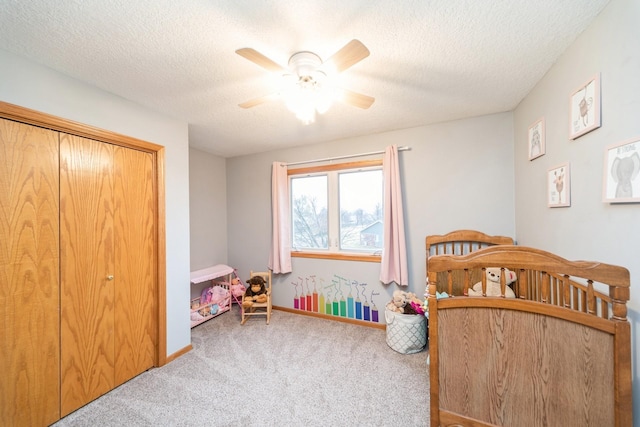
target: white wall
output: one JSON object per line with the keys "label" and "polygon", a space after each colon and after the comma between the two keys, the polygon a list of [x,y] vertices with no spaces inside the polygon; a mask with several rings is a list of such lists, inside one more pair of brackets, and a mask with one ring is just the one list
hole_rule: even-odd
{"label": "white wall", "polygon": [[190,240],[191,256],[190,265],[192,271],[216,265],[217,264],[227,264],[227,227],[226,164],[225,159],[190,147],[189,170],[190,190]]}
{"label": "white wall", "polygon": [[190,345],[190,329],[188,299],[189,293],[189,188],[188,127],[186,123],[156,113],[126,100],[85,84],[45,67],[4,51],[0,50],[0,100],[17,105],[165,146],[166,225],[167,309],[167,354],[169,355]]}
{"label": "white wall", "polygon": [[[514,207],[513,134],[511,112],[493,115],[295,148],[227,159],[228,237],[228,257],[230,265],[237,267],[241,278],[245,279],[249,271],[267,268],[271,237],[270,188],[271,166],[273,161],[291,162],[381,150],[391,144],[411,146],[411,150],[400,152],[410,275],[410,290],[423,296],[425,288],[425,258],[424,239],[426,235],[445,233],[455,229],[466,228],[478,229],[490,234],[515,236]],[[388,301],[395,286],[385,287],[379,282],[379,263],[313,260],[294,258],[292,274],[275,276],[274,304],[293,308],[294,282],[314,276],[318,284],[322,279],[326,286],[337,276],[367,284],[367,292],[379,292],[376,303],[379,309]],[[342,285],[343,293],[348,293],[348,286]]]}
{"label": "white wall", "polygon": [[[602,202],[602,190],[605,146],[632,138],[640,138],[640,25],[640,0],[612,0],[590,27],[583,33],[517,108],[514,112],[516,189],[516,222],[517,238],[520,244],[542,248],[569,259],[595,260],[623,266],[630,270],[631,278],[631,297],[629,317],[632,324],[632,350],[635,412],[640,411],[639,345],[640,301],[640,264],[638,260],[638,243],[640,239],[640,204],[611,204]],[[602,127],[575,140],[569,140],[569,95],[596,73],[601,73],[602,115]],[[568,160],[571,166],[571,208],[547,208],[545,178],[548,169]],[[546,120],[547,154],[532,161],[527,160],[527,127],[543,115]],[[635,415],[636,422],[640,422],[640,415]]]}

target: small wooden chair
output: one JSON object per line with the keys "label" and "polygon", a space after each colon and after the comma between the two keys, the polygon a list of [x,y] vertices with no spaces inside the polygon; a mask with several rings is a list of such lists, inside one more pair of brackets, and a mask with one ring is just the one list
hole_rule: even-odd
{"label": "small wooden chair", "polygon": [[257,276],[262,276],[265,281],[265,286],[267,290],[267,301],[263,303],[254,303],[249,309],[242,306],[242,315],[241,326],[245,323],[249,316],[266,315],[266,323],[269,324],[272,310],[272,275],[270,270],[259,272],[250,271],[250,278]]}

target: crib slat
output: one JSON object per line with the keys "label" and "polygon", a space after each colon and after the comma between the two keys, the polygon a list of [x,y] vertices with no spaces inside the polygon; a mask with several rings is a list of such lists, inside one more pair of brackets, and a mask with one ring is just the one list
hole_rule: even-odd
{"label": "crib slat", "polygon": [[542,282],[542,295],[541,302],[546,303],[548,302],[549,291],[550,287],[550,275],[544,272],[543,271]]}
{"label": "crib slat", "polygon": [[580,311],[586,313],[588,312],[588,308],[587,303],[588,303],[587,299],[587,295],[586,291],[582,290],[580,290],[581,302],[580,307]]}
{"label": "crib slat", "polygon": [[521,299],[526,299],[527,278],[526,272],[524,269],[520,269],[517,273],[517,279],[516,283],[517,293],[517,297]]}
{"label": "crib slat", "polygon": [[536,295],[535,288],[536,290],[536,281],[535,272],[533,271],[529,271],[528,274],[528,278],[529,280],[527,292],[528,298],[529,299],[534,301],[537,300]]}
{"label": "crib slat", "polygon": [[601,311],[600,316],[604,319],[609,319],[609,304],[604,299],[600,299],[600,309]]}
{"label": "crib slat", "polygon": [[534,271],[533,273],[534,283],[532,284],[533,288],[533,298],[536,302],[541,300],[541,276],[540,272],[536,272]]}
{"label": "crib slat", "polygon": [[565,276],[566,298],[566,307],[569,308],[573,308],[574,300],[575,296],[574,289],[573,285],[569,276]]}
{"label": "crib slat", "polygon": [[469,269],[465,269],[464,272],[463,292],[463,295],[468,296],[468,290],[471,285],[470,284],[470,274]]}
{"label": "crib slat", "polygon": [[505,298],[506,286],[506,278],[505,269],[503,268],[501,268],[500,279],[500,289],[501,297]]}
{"label": "crib slat", "polygon": [[567,283],[565,281],[564,286],[564,307],[570,309],[571,309],[571,286]]}
{"label": "crib slat", "polygon": [[574,310],[579,311],[579,289],[575,287],[571,287],[572,295],[572,303],[571,308]]}
{"label": "crib slat", "polygon": [[593,282],[592,280],[588,280],[587,285],[587,297],[588,313],[591,314],[596,314],[596,298],[594,293]]}
{"label": "crib slat", "polygon": [[558,302],[558,306],[561,307],[569,308],[569,302],[571,299],[571,287],[569,283],[569,279],[567,275],[563,275],[560,284],[560,297],[561,301]]}
{"label": "crib slat", "polygon": [[487,288],[486,279],[486,268],[482,268],[481,281],[482,284],[481,287],[482,296],[486,296],[486,286]]}

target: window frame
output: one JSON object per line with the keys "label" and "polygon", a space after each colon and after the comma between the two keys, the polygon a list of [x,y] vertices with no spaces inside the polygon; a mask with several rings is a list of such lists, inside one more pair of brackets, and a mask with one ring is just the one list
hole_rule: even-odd
{"label": "window frame", "polygon": [[[322,251],[302,250],[297,250],[291,249],[291,257],[339,260],[357,261],[366,262],[381,262],[381,255],[378,253],[371,253],[344,251],[334,251],[326,250]],[[341,171],[345,171],[376,167],[382,167],[383,163],[382,159],[360,161],[307,167],[288,169],[287,173],[289,180],[294,175],[307,175],[328,172]],[[293,217],[289,220],[293,221]]]}

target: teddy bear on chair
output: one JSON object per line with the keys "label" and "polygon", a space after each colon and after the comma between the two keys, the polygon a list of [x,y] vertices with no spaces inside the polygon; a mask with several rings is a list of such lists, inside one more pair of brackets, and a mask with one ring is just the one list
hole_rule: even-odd
{"label": "teddy bear on chair", "polygon": [[247,280],[247,282],[249,285],[246,290],[243,299],[242,305],[244,308],[248,308],[252,307],[254,303],[262,303],[267,302],[268,297],[264,278],[261,276],[254,276]]}
{"label": "teddy bear on chair", "polygon": [[[516,273],[505,268],[504,270],[498,267],[493,267],[491,268],[486,268],[486,296],[501,296],[500,281],[501,274],[505,274],[505,298],[516,298],[514,291],[508,286],[516,281]],[[468,291],[468,296],[482,296],[482,282],[478,282],[470,289]]]}

